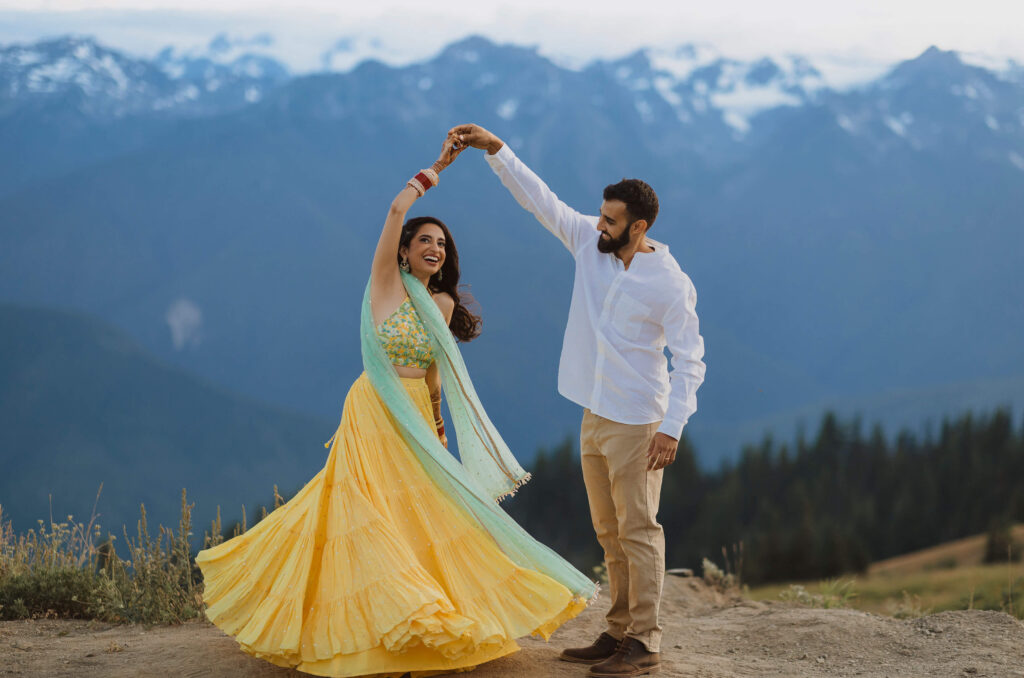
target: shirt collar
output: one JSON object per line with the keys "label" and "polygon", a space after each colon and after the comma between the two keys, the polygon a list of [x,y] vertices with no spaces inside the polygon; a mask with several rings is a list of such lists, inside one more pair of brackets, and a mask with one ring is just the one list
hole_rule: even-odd
{"label": "shirt collar", "polygon": [[668,246],[665,244],[648,237],[646,237],[646,242],[653,247],[655,251],[653,254],[662,255],[668,254],[669,250]]}

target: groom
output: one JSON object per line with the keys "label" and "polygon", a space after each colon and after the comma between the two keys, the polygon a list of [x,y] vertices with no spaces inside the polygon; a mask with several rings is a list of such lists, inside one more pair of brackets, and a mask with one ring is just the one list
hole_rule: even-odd
{"label": "groom", "polygon": [[[486,150],[487,162],[513,196],[568,248],[576,262],[574,287],[560,361],[558,384],[560,394],[585,408],[581,429],[581,460],[594,528],[606,558],[612,603],[607,616],[607,628],[591,646],[563,650],[561,659],[591,665],[591,676],[634,676],[657,670],[662,631],[658,616],[664,573],[664,533],[656,518],[664,467],[673,462],[683,428],[696,409],[696,392],[705,375],[703,340],[699,334],[694,286],[664,245],[646,237],[658,214],[658,198],[651,187],[639,179],[625,179],[604,189],[599,217],[582,215],[564,203],[497,136],[478,125],[460,125],[449,131],[463,144]],[[663,349],[671,351],[673,370],[669,373]]]}

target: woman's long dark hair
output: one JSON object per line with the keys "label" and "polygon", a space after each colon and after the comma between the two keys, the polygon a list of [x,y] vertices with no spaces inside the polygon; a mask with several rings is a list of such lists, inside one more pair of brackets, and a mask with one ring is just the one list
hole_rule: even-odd
{"label": "woman's long dark hair", "polygon": [[[445,258],[441,270],[430,278],[428,288],[431,293],[445,292],[455,300],[455,306],[449,326],[454,336],[461,342],[468,342],[480,335],[482,322],[480,316],[472,313],[466,305],[474,302],[471,295],[463,290],[461,297],[458,288],[460,274],[457,248],[449,230],[443,222],[433,217],[425,216],[408,219],[403,226],[399,248],[408,247],[422,226],[430,223],[438,225],[445,235]],[[402,257],[398,255],[399,263]]]}

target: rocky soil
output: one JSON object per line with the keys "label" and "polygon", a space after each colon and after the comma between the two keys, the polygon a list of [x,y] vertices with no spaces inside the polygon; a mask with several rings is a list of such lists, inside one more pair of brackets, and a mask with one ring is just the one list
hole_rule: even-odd
{"label": "rocky soil", "polygon": [[[701,678],[849,676],[927,678],[1024,678],[1024,624],[1003,613],[980,611],[945,612],[911,620],[898,620],[845,609],[810,609],[786,603],[753,602],[714,591],[695,579],[668,577],[663,607],[665,632],[660,676]],[[78,621],[38,620],[0,623],[0,676],[99,678],[299,677],[306,674],[281,669],[243,654],[233,640],[205,621],[167,627],[120,626]],[[549,644],[532,638],[521,640],[523,651],[475,669],[473,678],[564,678],[586,676],[586,667],[556,660],[560,647],[587,644],[602,630],[605,601],[601,601],[557,632]]]}

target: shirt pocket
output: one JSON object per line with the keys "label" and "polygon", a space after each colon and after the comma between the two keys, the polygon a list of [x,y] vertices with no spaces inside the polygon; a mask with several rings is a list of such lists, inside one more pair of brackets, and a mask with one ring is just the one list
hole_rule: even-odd
{"label": "shirt pocket", "polygon": [[654,323],[652,319],[652,308],[623,290],[619,295],[612,313],[612,327],[617,334],[626,340],[636,343],[653,343],[654,337]]}

